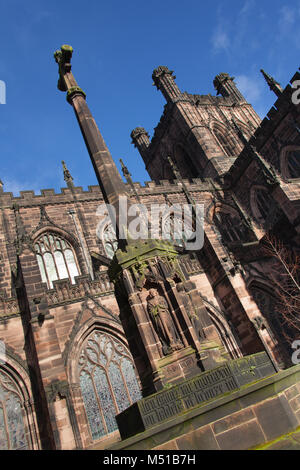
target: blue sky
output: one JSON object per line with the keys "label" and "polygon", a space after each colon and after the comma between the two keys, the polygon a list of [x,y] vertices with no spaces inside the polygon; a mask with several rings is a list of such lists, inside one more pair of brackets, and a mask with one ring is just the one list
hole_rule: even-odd
{"label": "blue sky", "polygon": [[151,72],[159,65],[166,65],[175,72],[177,83],[181,90],[200,94],[215,93],[212,82],[216,73],[227,72],[234,76],[241,90],[262,118],[273,104],[275,97],[265,84],[259,71],[262,67],[285,87],[299,66],[300,38],[300,1],[264,0],[232,0],[208,2],[201,0],[188,0],[184,2],[175,0],[119,0],[57,1],[31,0],[27,2],[16,0],[1,0],[0,5],[1,20],[0,37],[0,79],[6,83],[6,105],[0,105],[0,177],[4,183],[4,191],[12,191],[17,195],[20,190],[54,188],[58,193],[64,185],[60,160],[65,160],[76,185],[84,187],[97,183],[72,107],[66,102],[65,94],[57,90],[58,71],[52,53],[63,44],[73,45],[73,72],[78,83],[87,95],[87,101],[114,159],[119,167],[119,158],[123,159],[136,181],[143,182],[150,179],[145,170],[142,159],[131,143],[130,132],[136,126],[144,126],[151,136],[161,116],[165,102],[161,94],[152,85]]}

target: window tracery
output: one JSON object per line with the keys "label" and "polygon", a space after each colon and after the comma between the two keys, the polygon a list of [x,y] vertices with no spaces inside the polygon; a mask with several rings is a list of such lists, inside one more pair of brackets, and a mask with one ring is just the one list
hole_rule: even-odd
{"label": "window tracery", "polygon": [[79,275],[79,270],[73,250],[69,242],[59,235],[55,233],[45,233],[35,243],[35,250],[40,271],[43,282],[47,283],[48,288],[53,288],[53,281],[60,279],[69,278],[73,284],[75,281],[75,277]]}
{"label": "window tracery", "polygon": [[273,205],[273,201],[271,196],[267,190],[262,188],[258,188],[256,191],[256,200],[257,208],[259,212],[259,214],[262,218],[266,219],[270,210]]}
{"label": "window tracery", "polygon": [[118,246],[118,242],[116,234],[112,224],[109,224],[104,228],[103,232],[102,239],[105,251],[108,258],[112,259],[116,250],[117,250]]}
{"label": "window tracery", "polygon": [[177,214],[172,212],[162,219],[161,226],[161,230],[162,238],[171,241],[175,245],[180,247],[184,247],[186,242],[192,240],[195,235],[194,232],[193,221],[188,219],[184,219],[181,213]]}
{"label": "window tracery", "polygon": [[217,225],[221,232],[224,239],[229,242],[246,241],[248,237],[248,230],[246,226],[240,218],[236,216],[226,212],[221,211],[216,213],[214,218]]}
{"label": "window tracery", "polygon": [[0,369],[0,450],[24,450],[29,448],[26,436],[24,417],[25,419],[24,401],[19,389],[19,388],[12,378],[2,369]]}
{"label": "window tracery", "polygon": [[79,380],[85,409],[93,440],[96,440],[118,429],[115,416],[142,397],[136,377],[132,359],[128,350],[119,340],[106,333],[96,330],[89,337],[81,352],[78,365]]}

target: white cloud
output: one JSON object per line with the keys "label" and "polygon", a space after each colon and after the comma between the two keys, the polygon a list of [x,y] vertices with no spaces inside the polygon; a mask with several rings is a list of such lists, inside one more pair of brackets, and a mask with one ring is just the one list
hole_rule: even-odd
{"label": "white cloud", "polygon": [[248,26],[248,16],[255,4],[255,0],[245,0],[240,10],[236,14],[236,18],[232,18],[230,23],[224,19],[224,15],[223,8],[218,8],[217,15],[218,20],[216,29],[215,29],[211,38],[211,42],[213,46],[213,53],[224,52],[229,52],[229,50],[239,48],[243,42]]}
{"label": "white cloud", "polygon": [[227,32],[222,28],[224,27],[220,26],[215,31],[213,35],[211,40],[213,45],[214,52],[227,51],[229,46],[229,38]]}
{"label": "white cloud", "polygon": [[262,87],[260,82],[258,79],[254,79],[245,75],[241,75],[236,77],[235,76],[235,81],[237,85],[237,86],[248,102],[253,102],[257,101],[260,97],[261,95]]}
{"label": "white cloud", "polygon": [[245,15],[251,10],[251,8],[255,6],[255,1],[253,0],[246,0],[244,4],[239,13],[240,16]]}
{"label": "white cloud", "polygon": [[31,190],[35,192],[35,194],[40,194],[40,186],[38,183],[34,183],[25,181],[19,181],[12,179],[2,179],[3,183],[3,188],[4,192],[12,192],[15,196],[19,197],[20,195],[20,191],[22,191]]}
{"label": "white cloud", "polygon": [[296,20],[297,14],[296,9],[286,6],[284,6],[280,8],[279,15],[279,28],[280,32],[284,34],[286,33],[290,33],[290,29],[294,24]]}

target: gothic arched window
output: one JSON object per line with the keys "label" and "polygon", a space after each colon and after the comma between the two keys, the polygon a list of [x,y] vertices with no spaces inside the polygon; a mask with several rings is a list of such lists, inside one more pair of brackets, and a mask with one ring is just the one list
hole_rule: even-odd
{"label": "gothic arched window", "polygon": [[216,224],[221,232],[224,239],[229,242],[241,241],[245,241],[248,235],[248,231],[246,226],[240,218],[231,214],[221,211],[216,213],[214,218]]}
{"label": "gothic arched window", "polygon": [[288,176],[291,178],[300,178],[300,150],[293,150],[288,153],[287,158],[287,162]]}
{"label": "gothic arched window", "polygon": [[39,239],[35,241],[35,250],[43,282],[47,283],[48,288],[53,288],[53,281],[60,279],[69,278],[72,283],[76,283],[74,277],[79,275],[79,270],[74,252],[69,242],[59,235],[55,233],[48,233],[42,235]]}
{"label": "gothic arched window", "polygon": [[161,223],[161,235],[162,239],[168,240],[180,247],[184,247],[186,242],[193,240],[194,236],[195,236],[193,224],[193,220],[189,217],[184,218],[183,214],[181,212],[177,213],[171,212],[169,214],[167,210],[167,215],[163,216]]}
{"label": "gothic arched window", "polygon": [[282,343],[285,341],[283,331],[283,319],[281,314],[277,311],[276,302],[276,297],[268,292],[260,288],[256,287],[251,287],[250,291],[253,298],[260,310],[263,316],[271,327],[272,328],[272,332]]}
{"label": "gothic arched window", "polygon": [[118,246],[118,242],[115,231],[112,225],[110,224],[108,225],[107,225],[103,231],[102,238],[103,243],[106,254],[108,258],[112,259],[116,250],[117,250]]}
{"label": "gothic arched window", "polygon": [[106,333],[96,330],[88,338],[81,352],[78,365],[79,379],[84,405],[90,429],[93,440],[96,440],[118,429],[115,416],[127,408],[136,401],[142,398],[135,372],[131,356],[127,348],[117,339]]}
{"label": "gothic arched window", "polygon": [[283,316],[278,308],[278,300],[274,294],[274,290],[272,293],[267,291],[262,287],[254,285],[255,286],[250,286],[250,292],[260,311],[264,320],[264,327],[267,328],[268,332],[275,344],[275,349],[277,360],[281,365],[283,367],[291,367],[291,347],[290,334],[293,334]]}
{"label": "gothic arched window", "polygon": [[2,369],[0,369],[0,450],[24,450],[29,448],[26,436],[25,418],[26,414],[24,408],[24,400],[18,386],[11,377]]}
{"label": "gothic arched window", "polygon": [[262,188],[258,188],[256,191],[255,197],[257,208],[259,212],[259,214],[262,218],[266,219],[269,213],[271,208],[273,205],[273,200],[270,194],[267,190]]}
{"label": "gothic arched window", "polygon": [[163,219],[162,224],[162,238],[168,240],[172,242],[176,245],[179,246],[183,246],[184,244],[183,230],[181,218],[177,217],[172,213],[167,217]]}
{"label": "gothic arched window", "polygon": [[248,125],[239,120],[235,120],[235,129],[238,130],[239,138],[241,133],[243,137],[242,143],[243,141],[244,143],[244,139],[249,140],[249,139],[253,133],[254,128],[250,121],[248,121]]}
{"label": "gothic arched window", "polygon": [[229,135],[224,133],[226,132],[222,130],[217,126],[213,126],[213,132],[215,136],[219,143],[225,151],[228,156],[235,156],[235,144],[232,137]]}

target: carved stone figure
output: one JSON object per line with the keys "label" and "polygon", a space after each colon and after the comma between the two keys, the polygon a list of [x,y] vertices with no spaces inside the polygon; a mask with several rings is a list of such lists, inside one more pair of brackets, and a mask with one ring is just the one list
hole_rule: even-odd
{"label": "carved stone figure", "polygon": [[169,309],[167,302],[155,289],[150,289],[147,304],[147,308],[157,334],[161,342],[164,355],[169,354],[173,351],[181,349],[183,346],[181,342],[178,337]]}
{"label": "carved stone figure", "polygon": [[202,324],[194,308],[187,292],[183,284],[178,284],[177,286],[177,290],[180,294],[182,301],[183,304],[190,320],[199,340],[200,341],[204,339],[205,339],[203,332]]}

